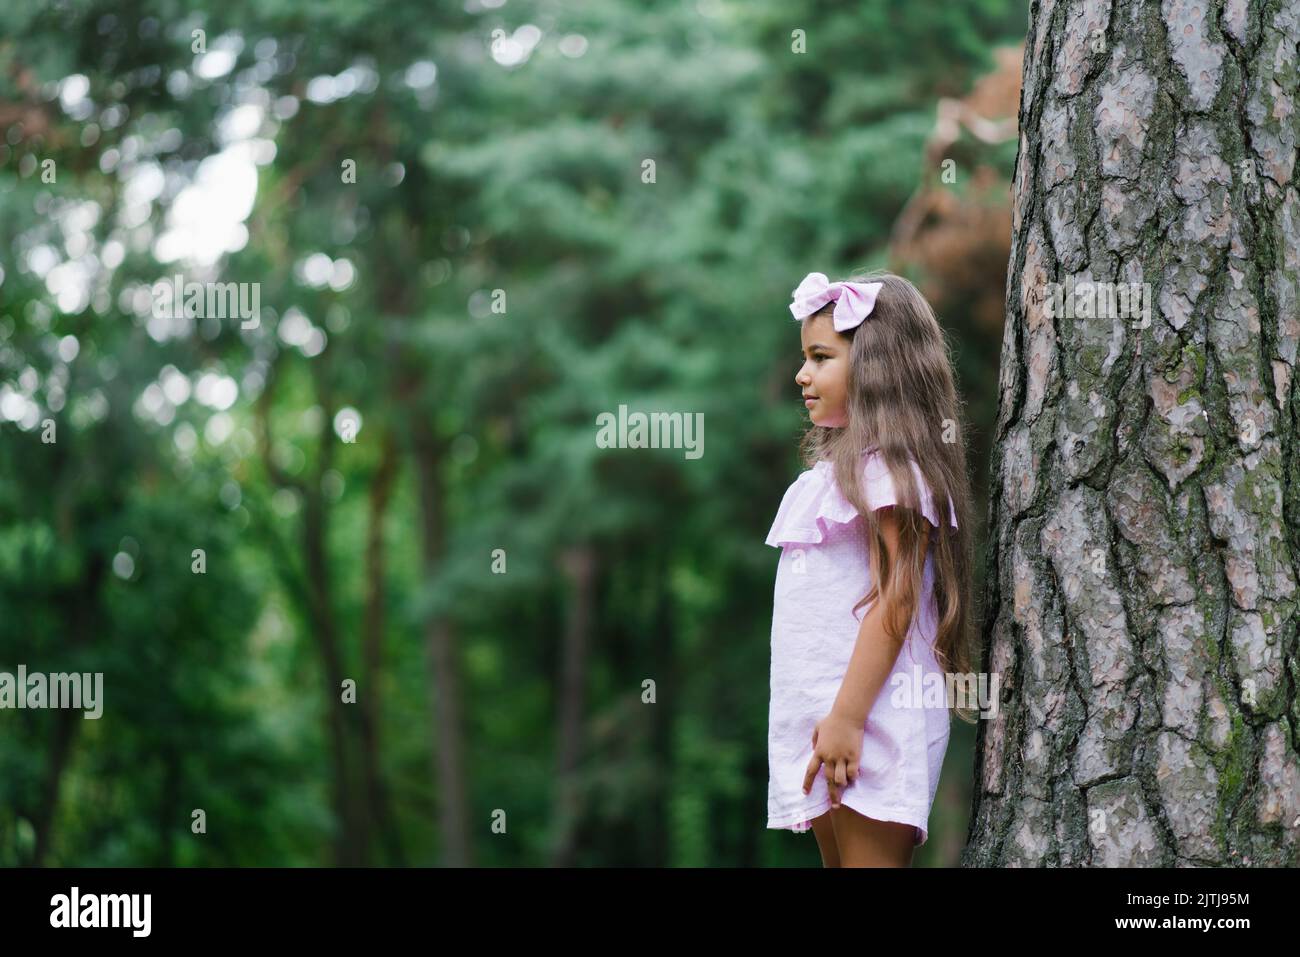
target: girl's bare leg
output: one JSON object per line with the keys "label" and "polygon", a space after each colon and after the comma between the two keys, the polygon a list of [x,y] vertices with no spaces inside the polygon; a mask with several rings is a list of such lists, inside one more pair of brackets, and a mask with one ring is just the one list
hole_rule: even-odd
{"label": "girl's bare leg", "polygon": [[885,822],[866,817],[843,805],[829,811],[833,828],[834,842],[838,852],[839,867],[911,867],[916,834],[913,825],[894,822]]}
{"label": "girl's bare leg", "polygon": [[828,810],[811,822],[825,868],[837,868],[841,866],[833,823],[830,816],[831,812]]}

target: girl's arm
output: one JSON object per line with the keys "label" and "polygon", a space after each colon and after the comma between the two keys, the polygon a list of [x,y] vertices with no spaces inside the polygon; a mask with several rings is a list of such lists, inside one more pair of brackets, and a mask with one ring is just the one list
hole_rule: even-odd
{"label": "girl's arm", "polygon": [[[881,593],[862,621],[847,671],[831,712],[849,721],[858,729],[862,727],[903,646],[903,637],[896,639],[888,635],[882,623],[886,606]],[[879,524],[892,568],[897,568],[899,530],[894,508],[878,510]]]}
{"label": "girl's arm", "polygon": [[[884,627],[886,604],[881,593],[861,622],[853,653],[839,692],[830,712],[815,726],[812,743],[814,752],[806,771],[803,787],[804,793],[809,793],[817,771],[824,769],[832,807],[839,807],[839,792],[857,778],[863,730],[867,717],[901,650],[904,638],[891,638]],[[899,529],[893,507],[878,510],[880,529],[892,567],[896,568],[899,551]]]}

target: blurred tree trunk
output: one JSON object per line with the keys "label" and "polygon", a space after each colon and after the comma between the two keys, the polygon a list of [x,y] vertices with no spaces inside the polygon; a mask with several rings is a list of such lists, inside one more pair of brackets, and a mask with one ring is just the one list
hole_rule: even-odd
{"label": "blurred tree trunk", "polygon": [[[263,463],[274,486],[294,490],[303,502],[301,541],[304,574],[297,580],[289,568],[281,568],[292,593],[302,604],[320,659],[325,680],[326,730],[331,756],[331,797],[336,823],[334,858],[337,866],[360,866],[368,863],[369,844],[368,819],[356,777],[352,742],[361,742],[360,724],[349,710],[353,706],[343,701],[343,681],[348,677],[333,607],[333,592],[328,560],[328,512],[321,481],[333,462],[334,440],[333,425],[334,409],[325,375],[319,363],[312,367],[312,378],[322,410],[316,467],[311,481],[299,481],[280,468],[274,457],[269,420],[277,366],[272,366],[257,406]],[[362,687],[358,692],[363,698],[369,689]]]}
{"label": "blurred tree trunk", "polygon": [[363,640],[363,684],[367,692],[360,697],[362,724],[362,754],[371,821],[383,840],[390,864],[405,866],[405,856],[391,809],[381,764],[380,710],[385,622],[385,603],[387,599],[384,525],[398,469],[397,445],[390,430],[384,435],[380,463],[370,483],[368,525],[366,549],[367,593]]}
{"label": "blurred tree trunk", "polygon": [[[982,866],[1294,865],[1300,861],[1300,762],[1297,758],[1296,556],[1300,527],[1294,367],[1300,327],[1300,198],[1295,181],[1300,8],[1293,0],[1212,7],[1180,0],[1064,3],[1035,0],[1025,61],[990,522],[986,671],[1002,674],[1002,710],[979,727],[973,814],[964,864]],[[1148,319],[1065,317],[1047,307],[1048,283],[1086,280],[1147,283],[1154,298]]]}
{"label": "blurred tree trunk", "polygon": [[189,819],[189,814],[182,809],[182,769],[179,755],[170,743],[159,757],[162,770],[162,785],[159,791],[159,801],[157,810],[158,848],[156,867],[176,867],[175,855],[177,830]]}
{"label": "blurred tree trunk", "polygon": [[[661,552],[654,567],[657,580],[662,583],[663,599],[655,603],[650,631],[653,642],[656,684],[656,703],[651,713],[652,729],[651,735],[655,789],[653,804],[655,812],[642,839],[650,842],[645,856],[654,866],[667,867],[676,866],[680,848],[672,826],[674,811],[673,801],[678,792],[675,779],[681,764],[677,748],[677,720],[684,708],[660,705],[658,695],[666,690],[678,701],[686,701],[688,681],[683,678],[681,663],[685,622],[677,613],[677,595],[669,586],[673,571],[673,550],[669,548]],[[762,801],[754,806],[758,813],[766,813],[766,788],[761,788]],[[766,748],[761,751],[761,775],[767,775]],[[757,827],[745,831],[756,842],[762,836]],[[754,866],[752,857],[740,866]]]}
{"label": "blurred tree trunk", "polygon": [[[332,753],[334,802],[339,825],[336,841],[336,861],[341,866],[360,866],[367,863],[369,843],[368,822],[355,781],[356,773],[349,744],[353,706],[343,700],[343,681],[348,678],[332,605],[332,584],[328,570],[327,529],[328,512],[319,481],[304,485],[303,545],[306,563],[310,627],[321,656],[325,679],[329,739]],[[373,694],[375,689],[363,687],[358,691],[361,697]],[[326,422],[332,421],[332,410],[327,410]]]}
{"label": "blurred tree trunk", "polygon": [[[84,719],[84,713],[74,709],[58,709],[54,718],[54,739],[50,748],[38,807],[32,818],[34,835],[33,866],[44,866],[53,841],[53,829],[61,796],[63,777],[71,758],[72,750]],[[108,559],[97,549],[88,553],[82,577],[51,604],[66,614],[68,634],[72,648],[82,649],[90,644],[97,629],[97,620],[100,610],[99,592],[108,570]],[[79,525],[71,508],[61,508],[60,536],[70,540],[75,536]],[[123,503],[116,495],[108,508],[120,508]]]}
{"label": "blurred tree trunk", "polygon": [[561,653],[561,673],[559,683],[557,760],[556,779],[557,807],[557,835],[550,861],[550,866],[567,867],[573,863],[574,842],[581,813],[581,790],[578,770],[582,755],[584,718],[586,710],[586,685],[591,626],[593,620],[595,563],[594,552],[590,545],[579,545],[566,550],[560,562],[569,582],[569,599]]}
{"label": "blurred tree trunk", "polygon": [[[472,845],[469,832],[467,786],[464,767],[460,667],[455,629],[444,613],[436,608],[425,623],[431,689],[434,700],[434,725],[432,739],[435,743],[436,789],[440,796],[440,829],[445,866],[453,867],[472,866]],[[444,448],[418,411],[411,418],[421,519],[420,528],[426,587],[433,583],[444,557],[445,537],[442,510],[445,492],[439,471]]]}

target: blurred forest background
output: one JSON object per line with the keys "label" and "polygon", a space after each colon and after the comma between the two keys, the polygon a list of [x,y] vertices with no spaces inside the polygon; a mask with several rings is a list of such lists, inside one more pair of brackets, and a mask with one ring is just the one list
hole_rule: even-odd
{"label": "blurred forest background", "polygon": [[[265,0],[33,2],[0,7],[0,670],[104,672],[103,718],[56,710],[0,711],[0,865],[151,865],[818,866],[813,835],[765,829],[770,616],[777,551],[762,544],[783,492],[800,469],[799,332],[786,307],[803,274],[885,265],[914,278],[949,329],[976,439],[971,476],[985,502],[986,435],[993,420],[1010,228],[1010,186],[1027,0],[660,2]],[[920,865],[953,865],[966,835],[974,728],[957,721]],[[705,414],[704,451],[597,448],[596,415],[628,408]],[[259,283],[260,320],[154,316],[155,282]]]}

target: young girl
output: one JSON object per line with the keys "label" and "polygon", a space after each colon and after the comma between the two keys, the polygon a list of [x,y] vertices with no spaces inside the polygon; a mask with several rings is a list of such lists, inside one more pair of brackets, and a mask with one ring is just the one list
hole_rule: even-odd
{"label": "young girl", "polygon": [[[928,839],[927,825],[949,736],[949,705],[918,693],[931,673],[968,673],[970,610],[969,492],[961,418],[945,337],[929,305],[909,281],[891,274],[869,274],[836,284],[814,271],[796,288],[790,310],[801,325],[803,363],[796,377],[812,422],[801,448],[810,469],[801,473],[784,495],[766,544],[783,547],[775,581],[769,723],[768,827],[815,832],[824,866],[910,866],[913,849]],[[963,720],[971,720],[967,707],[956,708]]]}

